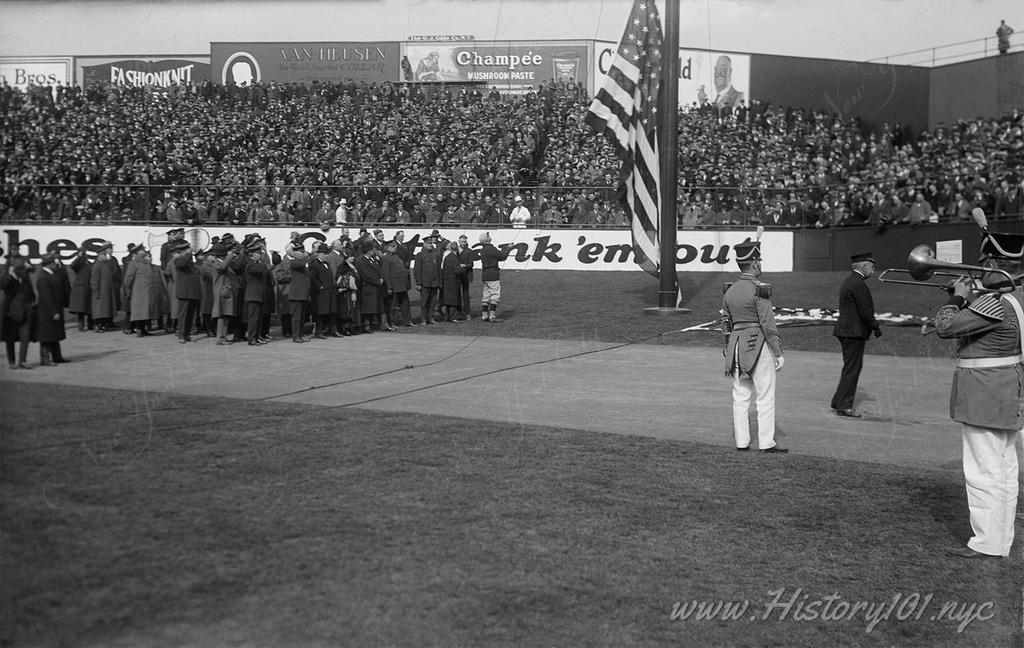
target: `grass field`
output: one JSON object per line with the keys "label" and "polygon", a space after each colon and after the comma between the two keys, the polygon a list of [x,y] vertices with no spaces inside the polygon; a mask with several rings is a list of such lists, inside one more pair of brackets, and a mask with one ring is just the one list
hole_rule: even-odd
{"label": "grass field", "polygon": [[[959,561],[941,553],[970,535],[961,475],[953,466],[930,469],[793,455],[767,456],[697,443],[434,416],[6,381],[0,397],[0,646],[584,646],[1021,646],[1023,641],[1019,548],[1009,560]],[[503,274],[503,322],[449,324],[416,329],[416,333],[512,336],[718,346],[719,333],[659,334],[716,318],[724,275],[685,277],[688,316],[650,317],[641,311],[656,300],[656,281],[640,273],[553,273],[526,271]],[[776,306],[830,307],[843,273],[765,276],[776,288]],[[869,342],[869,352],[897,356],[949,356],[953,343],[922,335],[916,327],[886,327],[884,337]],[[946,299],[942,291],[874,285],[877,310],[928,316]],[[839,352],[828,325],[782,330],[788,348]],[[116,344],[148,344],[118,334]],[[356,350],[358,337],[335,348]]]}
{"label": "grass field", "polygon": [[[329,417],[314,409],[216,399],[156,397],[136,412],[137,395],[82,388],[51,389],[10,383],[3,446],[4,645],[597,645],[818,646],[822,645],[1019,646],[1021,573],[1018,561],[956,562],[935,553],[952,538],[965,539],[964,498],[957,474],[800,457],[766,457],[693,444],[559,430],[347,410]],[[783,617],[783,603],[836,597],[833,603],[891,603],[898,594],[904,618],[870,619],[865,612],[835,620],[798,621],[795,603]],[[698,620],[676,605],[722,600],[750,605],[741,620]],[[39,424],[34,409],[76,413]],[[930,618],[955,602],[955,618]]]}
{"label": "grass field", "polygon": [[[691,332],[659,336],[665,331],[719,319],[723,284],[737,279],[738,273],[683,273],[680,279],[687,315],[664,317],[644,315],[644,308],[657,305],[658,280],[642,272],[525,271],[502,272],[502,294],[500,336],[621,342],[643,338],[643,343],[707,347],[721,345],[722,338],[719,332]],[[773,306],[792,308],[838,308],[838,290],[847,272],[801,272],[763,275],[762,279],[773,285]],[[950,357],[955,344],[937,338],[934,334],[922,335],[918,326],[885,326],[883,337],[870,339],[866,353],[885,356]],[[942,290],[880,283],[870,279],[876,311],[932,318],[948,296]],[[784,346],[793,350],[840,352],[830,324],[794,327],[782,332]],[[467,335],[490,326],[478,321],[416,329],[420,333]],[[471,294],[476,301],[480,289],[478,277]],[[473,301],[474,314],[479,312],[479,305]]]}

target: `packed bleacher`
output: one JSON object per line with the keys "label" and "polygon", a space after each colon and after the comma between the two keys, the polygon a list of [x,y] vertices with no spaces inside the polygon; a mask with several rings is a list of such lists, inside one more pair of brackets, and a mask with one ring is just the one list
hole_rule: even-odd
{"label": "packed bleacher", "polygon": [[[264,225],[306,223],[508,224],[516,195],[523,197],[532,222],[540,226],[623,226],[626,218],[618,204],[618,162],[610,145],[582,122],[590,100],[579,86],[543,86],[524,96],[508,96],[472,86],[324,83],[233,87],[207,83],[166,88],[38,87],[27,93],[1,86],[0,217],[6,222],[156,222]],[[854,116],[753,104],[734,113],[718,114],[709,105],[685,107],[679,118],[679,224],[688,229],[762,224],[780,227],[888,226],[968,219],[973,207],[981,207],[995,220],[1020,216],[1024,139],[1021,109],[996,120],[966,120],[914,135],[897,123],[870,131]]]}

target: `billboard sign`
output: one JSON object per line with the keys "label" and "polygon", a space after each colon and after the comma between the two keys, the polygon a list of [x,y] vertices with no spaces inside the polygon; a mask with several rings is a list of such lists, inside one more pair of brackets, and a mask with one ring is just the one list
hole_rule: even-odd
{"label": "billboard sign", "polygon": [[[706,102],[734,108],[742,98],[749,107],[750,72],[750,55],[726,52],[686,49],[679,49],[679,61],[678,100],[681,107]],[[617,43],[597,41],[594,50],[594,77],[592,93],[600,87],[613,59]]]}
{"label": "billboard sign", "polygon": [[84,87],[97,82],[122,87],[143,87],[166,88],[172,85],[194,83],[198,85],[210,79],[210,70],[209,57],[180,56],[176,57],[113,58],[107,57],[77,57],[77,80]]}
{"label": "billboard sign", "polygon": [[[470,226],[466,228],[445,229],[443,235],[453,240],[463,233],[473,242],[485,231],[492,235],[494,245],[501,249],[510,249],[510,255],[502,267],[509,270],[642,271],[635,261],[630,231],[626,229],[601,230],[523,229],[482,229]],[[149,248],[159,248],[166,240],[166,231],[170,224],[164,223],[158,226],[78,226],[74,227],[9,225],[0,229],[0,248],[27,256],[35,264],[43,253],[53,252],[66,262],[73,259],[78,249],[85,249],[91,258],[106,241],[113,243],[115,256],[125,255],[129,243],[142,243]],[[735,270],[733,245],[751,239],[751,231],[687,231],[678,232],[676,263],[679,271],[718,272]],[[266,239],[268,249],[280,251],[289,243],[291,230],[298,230],[307,248],[315,242],[329,242],[348,232],[338,227],[325,231],[296,225],[287,227],[248,227],[244,232],[257,232]],[[765,272],[788,272],[793,270],[794,235],[792,231],[768,231],[761,238]],[[211,224],[186,229],[185,237],[196,250],[209,248],[211,238],[229,233],[242,237],[238,227]],[[391,239],[400,228],[406,233],[407,243],[415,248],[430,229],[384,226],[385,239]],[[359,225],[355,223],[350,233],[354,234]]]}
{"label": "billboard sign", "polygon": [[339,82],[348,81],[375,83],[398,80],[399,52],[398,44],[391,42],[264,42],[260,43],[211,43],[210,58],[212,81],[225,85],[236,85],[274,81],[281,83]]}
{"label": "billboard sign", "polygon": [[402,44],[402,55],[409,60],[401,80],[424,83],[447,82],[482,82],[501,91],[513,94],[524,94],[553,80],[572,84],[589,82],[589,45],[584,42],[471,41],[467,42],[408,42]]}
{"label": "billboard sign", "polygon": [[73,62],[71,57],[0,57],[0,80],[15,88],[25,91],[31,86],[55,86],[59,84],[66,86],[70,85],[72,81]]}

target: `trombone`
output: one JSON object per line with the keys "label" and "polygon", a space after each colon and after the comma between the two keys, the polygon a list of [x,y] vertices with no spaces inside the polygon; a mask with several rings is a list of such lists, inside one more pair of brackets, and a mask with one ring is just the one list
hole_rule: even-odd
{"label": "trombone", "polygon": [[[888,269],[879,274],[879,281],[886,283],[914,285],[920,287],[933,287],[952,292],[953,285],[958,279],[969,277],[974,284],[974,291],[981,293],[999,293],[1010,292],[1015,289],[1015,280],[1009,273],[1001,269],[945,262],[937,260],[933,251],[926,243],[914,247],[908,256],[907,269]],[[978,282],[970,272],[995,273],[1005,275],[1008,286],[999,288],[990,288],[978,287]],[[958,278],[945,284],[925,283],[934,276],[947,276]],[[908,273],[914,280],[885,279],[889,273]],[[958,272],[947,272],[943,270],[954,270]]]}

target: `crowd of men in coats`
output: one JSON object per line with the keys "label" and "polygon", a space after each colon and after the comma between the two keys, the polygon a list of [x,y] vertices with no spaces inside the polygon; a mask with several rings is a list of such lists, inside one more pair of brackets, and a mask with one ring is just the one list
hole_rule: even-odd
{"label": "crowd of men in coats", "polygon": [[79,331],[94,330],[101,333],[114,329],[119,313],[123,310],[122,331],[143,338],[160,329],[175,334],[183,345],[197,336],[216,337],[218,346],[243,341],[254,347],[268,343],[273,316],[279,315],[282,335],[296,343],[418,326],[411,313],[410,292],[415,285],[420,295],[419,325],[470,320],[470,289],[476,260],[481,261],[484,285],[481,314],[484,321],[497,322],[499,265],[509,254],[492,246],[489,234],[480,235],[480,245],[472,248],[465,234],[450,242],[436,230],[420,240],[423,249],[405,241],[404,231],[385,241],[382,230],[363,231],[353,240],[344,229],[340,237],[328,243],[313,239],[309,248],[296,231],[282,253],[268,250],[265,239],[254,233],[237,240],[230,234],[214,238],[207,249],[193,250],[183,228],[171,229],[155,263],[154,252],[141,245],[129,245],[128,254],[119,260],[114,257],[112,243],[103,243],[93,261],[82,248],[66,267],[54,253],[43,255],[39,273],[19,254],[8,257],[8,271],[2,276],[2,331],[11,368],[29,368],[26,357],[29,341],[41,342],[41,365],[64,362],[59,343],[65,337],[64,310],[76,315]]}

